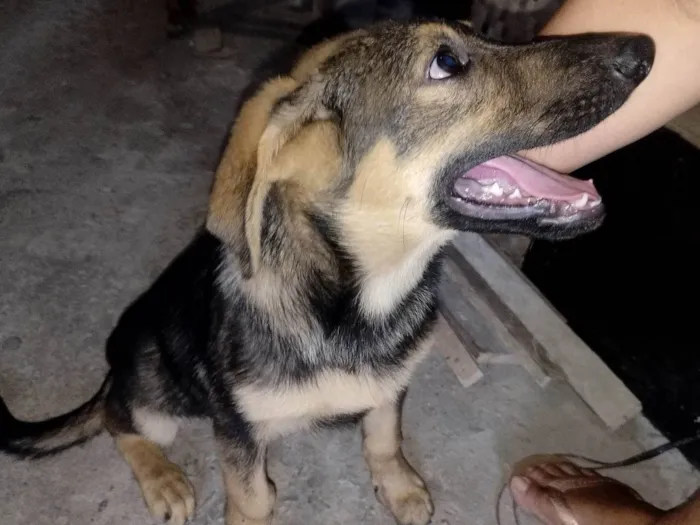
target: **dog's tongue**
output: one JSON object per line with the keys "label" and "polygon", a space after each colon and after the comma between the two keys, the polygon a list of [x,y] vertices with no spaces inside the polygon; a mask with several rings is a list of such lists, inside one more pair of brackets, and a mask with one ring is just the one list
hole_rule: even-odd
{"label": "dog's tongue", "polygon": [[530,195],[535,197],[572,203],[586,194],[589,200],[597,200],[601,198],[591,180],[583,181],[557,172],[518,156],[502,156],[490,160],[473,168],[466,173],[464,177],[478,181],[499,180],[513,183]]}

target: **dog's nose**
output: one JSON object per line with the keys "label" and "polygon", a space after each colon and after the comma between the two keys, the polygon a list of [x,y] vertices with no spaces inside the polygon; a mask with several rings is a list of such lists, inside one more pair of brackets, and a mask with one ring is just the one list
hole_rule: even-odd
{"label": "dog's nose", "polygon": [[635,36],[630,38],[621,46],[619,51],[612,61],[611,65],[616,74],[626,80],[639,84],[647,77],[651,69],[653,63],[655,52],[654,40],[646,36]]}

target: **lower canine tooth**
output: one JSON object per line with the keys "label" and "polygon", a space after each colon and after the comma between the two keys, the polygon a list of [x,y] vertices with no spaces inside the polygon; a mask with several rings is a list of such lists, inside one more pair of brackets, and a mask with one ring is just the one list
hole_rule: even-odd
{"label": "lower canine tooth", "polygon": [[588,195],[584,193],[580,198],[573,203],[573,206],[577,208],[581,209],[585,206],[588,201]]}

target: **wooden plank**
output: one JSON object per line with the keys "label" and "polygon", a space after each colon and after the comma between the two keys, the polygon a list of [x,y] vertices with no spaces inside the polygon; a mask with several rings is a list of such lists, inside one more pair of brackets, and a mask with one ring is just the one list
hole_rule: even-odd
{"label": "wooden plank", "polygon": [[612,372],[598,356],[575,334],[520,270],[502,257],[497,252],[487,241],[477,234],[463,233],[456,238],[453,245],[462,257],[471,265],[539,343],[551,363],[558,368],[561,374],[582,399],[602,420],[610,429],[616,429],[640,413],[642,408],[641,403]]}
{"label": "wooden plank", "polygon": [[[537,342],[524,328],[517,318],[498,298],[473,268],[464,261],[454,261],[459,256],[458,252],[448,249],[448,257],[446,261],[440,293],[440,309],[457,336],[470,351],[478,364],[517,363],[524,367],[540,386],[546,386],[557,369],[546,360],[544,353],[533,347]],[[532,356],[544,356],[536,360]]]}
{"label": "wooden plank", "polygon": [[523,263],[528,250],[533,240],[524,235],[506,234],[492,234],[483,234],[481,235],[493,245],[501,255],[505,257],[518,267],[521,267]]}
{"label": "wooden plank", "polygon": [[686,140],[692,143],[696,146],[700,148],[700,105],[697,105],[673,120],[666,126],[669,128],[679,134]]}
{"label": "wooden plank", "polygon": [[483,373],[468,351],[454,332],[442,315],[440,315],[436,327],[433,338],[433,347],[441,354],[455,374],[462,385],[467,388],[473,385],[483,378]]}

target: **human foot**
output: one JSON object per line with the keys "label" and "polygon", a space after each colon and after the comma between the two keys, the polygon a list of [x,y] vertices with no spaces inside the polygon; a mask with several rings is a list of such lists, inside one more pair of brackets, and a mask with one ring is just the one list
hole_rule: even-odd
{"label": "human foot", "polygon": [[658,523],[664,512],[644,501],[633,489],[617,481],[558,458],[550,458],[547,462],[538,463],[533,466],[517,469],[510,483],[510,487],[515,503],[526,512],[535,516],[545,525],[652,525]]}

